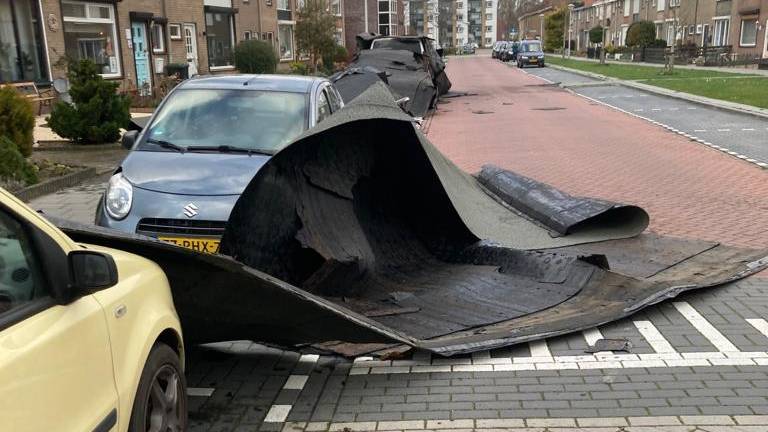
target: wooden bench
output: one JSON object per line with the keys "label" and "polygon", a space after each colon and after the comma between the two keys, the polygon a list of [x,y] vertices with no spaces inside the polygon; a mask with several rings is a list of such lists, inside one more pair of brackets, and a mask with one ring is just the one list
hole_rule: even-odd
{"label": "wooden bench", "polygon": [[41,114],[43,105],[51,106],[53,100],[56,99],[52,88],[46,89],[41,91],[34,82],[17,82],[13,83],[7,83],[1,85],[12,87],[26,96],[30,101],[38,103],[38,111],[37,115]]}

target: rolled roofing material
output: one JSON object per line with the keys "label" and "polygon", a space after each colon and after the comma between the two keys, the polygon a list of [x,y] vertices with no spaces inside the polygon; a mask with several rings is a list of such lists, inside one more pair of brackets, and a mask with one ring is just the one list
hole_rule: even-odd
{"label": "rolled roofing material", "polygon": [[[497,170],[494,175],[517,180],[513,189],[500,184],[496,195],[442,157],[395,104],[391,93],[379,83],[277,154],[256,174],[233,210],[220,248],[224,255],[203,255],[144,237],[56,221],[74,240],[115,247],[142,255],[158,263],[167,273],[186,338],[197,342],[242,339],[285,345],[338,341],[361,343],[404,343],[445,355],[475,351],[578,331],[618,319],[688,290],[724,283],[744,277],[768,266],[768,251],[739,249],[701,242],[690,242],[637,233],[643,229],[631,217],[581,231],[585,214],[603,220],[598,212],[583,212],[585,200],[567,196],[546,185]],[[546,200],[532,199],[531,190],[545,191]],[[550,236],[553,229],[561,231],[559,238]],[[604,211],[620,206],[606,203]],[[573,208],[579,217],[566,214]]]}

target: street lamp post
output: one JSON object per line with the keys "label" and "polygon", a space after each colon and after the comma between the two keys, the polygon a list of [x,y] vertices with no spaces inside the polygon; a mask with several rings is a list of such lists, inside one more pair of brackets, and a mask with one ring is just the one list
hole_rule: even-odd
{"label": "street lamp post", "polygon": [[566,50],[567,48],[569,58],[570,56],[570,39],[571,29],[570,31],[572,12],[575,6],[572,4],[568,4],[568,13],[567,18],[564,23],[564,30],[563,39],[564,37],[563,46],[563,51],[562,58],[565,59],[566,55]]}
{"label": "street lamp post", "polygon": [[544,14],[540,12],[539,16],[540,20],[540,34],[539,32],[540,37],[540,41],[542,46],[542,50],[543,50],[544,42],[544,26],[543,28],[544,22]]}

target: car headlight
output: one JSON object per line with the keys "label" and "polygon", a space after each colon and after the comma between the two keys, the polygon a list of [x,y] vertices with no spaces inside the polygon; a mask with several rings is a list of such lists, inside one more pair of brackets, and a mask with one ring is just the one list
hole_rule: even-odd
{"label": "car headlight", "polygon": [[125,179],[121,173],[117,173],[110,178],[105,195],[105,209],[109,216],[118,220],[125,218],[128,214],[132,205],[133,192],[132,185]]}

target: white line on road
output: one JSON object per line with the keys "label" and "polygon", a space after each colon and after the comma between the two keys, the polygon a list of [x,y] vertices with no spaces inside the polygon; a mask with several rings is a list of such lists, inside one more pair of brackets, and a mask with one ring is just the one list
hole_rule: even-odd
{"label": "white line on road", "polygon": [[731,129],[725,128],[723,129],[717,129],[717,131],[722,132],[727,132],[731,131]]}
{"label": "white line on road", "polygon": [[301,363],[315,363],[319,360],[319,355],[317,354],[304,354],[300,356],[299,361]]}
{"label": "white line on road", "polygon": [[287,380],[282,389],[293,390],[302,390],[304,387],[308,379],[308,375],[290,375]]}
{"label": "white line on road", "polygon": [[546,339],[541,341],[534,341],[529,343],[530,352],[532,357],[551,357],[552,355],[547,344]]}
{"label": "white line on road", "polygon": [[650,110],[655,111],[661,111],[661,108],[653,108]]}
{"label": "white line on road", "polygon": [[272,405],[266,416],[264,420],[265,423],[280,423],[285,422],[291,409],[292,409],[292,405]]}
{"label": "white line on road", "polygon": [[740,130],[745,131],[755,131],[755,129],[753,128],[743,128]]}
{"label": "white line on road", "polygon": [[634,325],[654,350],[656,353],[665,354],[678,353],[650,321],[634,321]]}
{"label": "white line on road", "polygon": [[587,329],[582,332],[586,342],[590,346],[594,346],[597,342],[599,340],[604,338],[602,334],[599,329],[595,327],[596,328]]}
{"label": "white line on road", "polygon": [[674,307],[703,335],[721,352],[736,352],[741,351],[732,343],[689,304],[686,302],[673,302]]}
{"label": "white line on road", "polygon": [[707,132],[707,130],[700,129],[696,129],[696,130],[693,131],[695,132]]}
{"label": "white line on road", "polygon": [[206,388],[188,387],[187,390],[187,395],[189,396],[200,397],[210,397],[216,389],[212,388]]}
{"label": "white line on road", "polygon": [[747,319],[747,322],[760,332],[767,337],[768,337],[768,322],[764,319]]}
{"label": "white line on road", "polygon": [[698,108],[694,107],[689,107],[686,109],[691,110],[695,110]]}

